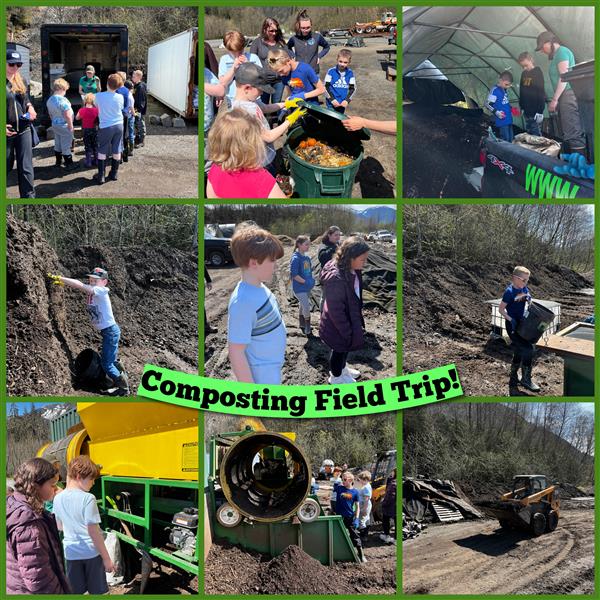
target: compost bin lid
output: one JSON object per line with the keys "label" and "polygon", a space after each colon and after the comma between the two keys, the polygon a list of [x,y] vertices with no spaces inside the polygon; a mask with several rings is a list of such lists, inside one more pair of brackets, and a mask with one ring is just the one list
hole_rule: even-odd
{"label": "compost bin lid", "polygon": [[342,137],[346,136],[359,141],[369,140],[371,136],[369,128],[363,128],[357,131],[353,132],[346,130],[341,122],[349,117],[336,111],[311,102],[305,102],[298,105],[307,109],[308,113],[320,122],[322,122],[327,129],[334,130],[336,137]]}

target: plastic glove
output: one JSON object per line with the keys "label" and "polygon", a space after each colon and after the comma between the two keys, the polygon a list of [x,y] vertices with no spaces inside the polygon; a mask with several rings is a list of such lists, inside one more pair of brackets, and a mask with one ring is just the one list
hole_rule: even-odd
{"label": "plastic glove", "polygon": [[595,179],[595,167],[593,164],[589,165],[586,161],[584,156],[578,153],[573,153],[569,154],[561,154],[559,158],[567,163],[553,168],[554,172],[560,175],[568,175],[574,177],[585,179]]}
{"label": "plastic glove", "polygon": [[290,126],[294,125],[297,121],[307,113],[307,110],[304,108],[297,108],[297,109],[287,116],[286,119],[289,122]]}
{"label": "plastic glove", "polygon": [[354,528],[358,529],[359,527],[359,520],[357,517],[355,520],[354,518],[353,524]]}
{"label": "plastic glove", "polygon": [[544,117],[542,113],[536,113],[534,116],[534,118],[535,122],[539,125],[542,124]]}
{"label": "plastic glove", "polygon": [[284,108],[288,110],[291,109],[297,109],[300,102],[303,102],[303,98],[299,96],[294,97],[286,99],[284,103]]}
{"label": "plastic glove", "polygon": [[495,115],[498,119],[504,119],[505,117],[505,113],[502,111],[497,111],[496,110]]}
{"label": "plastic glove", "polygon": [[64,286],[64,284],[61,280],[61,276],[60,275],[56,275],[49,273],[47,273],[48,278],[51,279],[53,285],[57,285]]}

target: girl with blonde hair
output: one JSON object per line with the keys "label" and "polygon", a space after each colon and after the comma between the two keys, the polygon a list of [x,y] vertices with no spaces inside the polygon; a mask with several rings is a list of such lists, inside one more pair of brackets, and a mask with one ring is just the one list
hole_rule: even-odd
{"label": "girl with blonde hair", "polygon": [[219,114],[208,135],[209,157],[213,164],[208,173],[207,182],[207,198],[286,198],[273,176],[262,166],[265,161],[266,148],[262,138],[262,127],[259,121],[240,108]]}

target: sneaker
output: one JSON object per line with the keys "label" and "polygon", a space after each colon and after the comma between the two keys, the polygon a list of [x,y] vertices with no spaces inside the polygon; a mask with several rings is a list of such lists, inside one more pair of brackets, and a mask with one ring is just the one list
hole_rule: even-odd
{"label": "sneaker", "polygon": [[388,543],[388,539],[390,537],[384,534],[380,534],[379,537],[383,542]]}
{"label": "sneaker", "polygon": [[342,373],[341,375],[336,377],[329,372],[328,383],[334,385],[352,383],[356,381],[352,376]]}
{"label": "sneaker", "polygon": [[362,563],[366,563],[368,562],[366,557],[363,554],[362,559]]}
{"label": "sneaker", "polygon": [[359,377],[360,377],[360,371],[356,370],[347,366],[342,370],[342,375],[347,375],[355,379]]}

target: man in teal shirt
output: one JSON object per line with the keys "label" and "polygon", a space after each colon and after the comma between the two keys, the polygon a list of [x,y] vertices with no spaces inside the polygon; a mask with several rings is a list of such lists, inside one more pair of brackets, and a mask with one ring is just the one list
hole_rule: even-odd
{"label": "man in teal shirt", "polygon": [[562,46],[553,32],[546,31],[538,34],[536,51],[541,51],[547,55],[550,61],[549,72],[550,79],[554,92],[548,107],[550,113],[558,112],[565,146],[564,152],[578,153],[586,156],[586,143],[580,118],[576,96],[569,83],[561,80],[561,75],[568,72],[575,64],[575,58],[573,53],[567,46]]}

